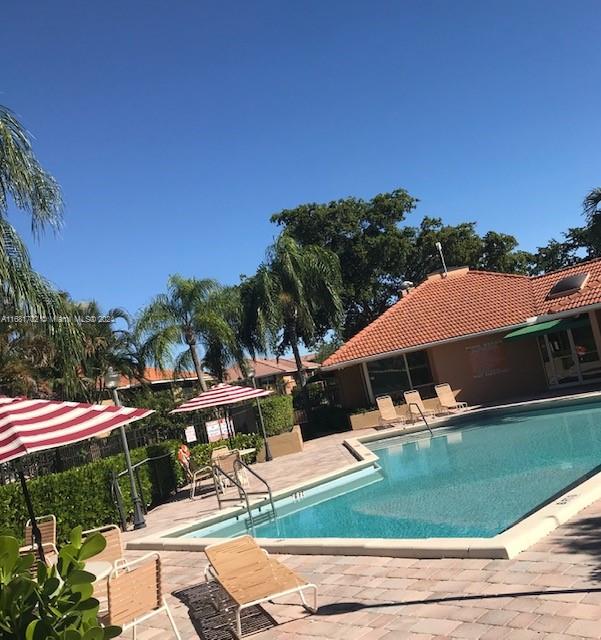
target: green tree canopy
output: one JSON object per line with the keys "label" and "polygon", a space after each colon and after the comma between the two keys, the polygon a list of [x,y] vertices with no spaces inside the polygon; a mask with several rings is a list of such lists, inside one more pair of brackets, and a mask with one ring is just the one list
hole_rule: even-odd
{"label": "green tree canopy", "polygon": [[283,227],[302,246],[320,246],[334,252],[339,258],[342,280],[341,296],[344,314],[342,337],[346,340],[380,315],[398,299],[403,281],[421,282],[428,273],[440,269],[441,265],[436,243],[442,244],[448,266],[467,266],[492,270],[525,273],[533,257],[526,252],[517,250],[517,241],[513,236],[493,231],[487,233],[481,238],[473,221],[454,225],[445,225],[440,218],[425,217],[418,227],[403,224],[407,215],[415,209],[418,200],[402,189],[380,194],[369,200],[351,197],[322,204],[307,204],[273,215],[271,221]]}

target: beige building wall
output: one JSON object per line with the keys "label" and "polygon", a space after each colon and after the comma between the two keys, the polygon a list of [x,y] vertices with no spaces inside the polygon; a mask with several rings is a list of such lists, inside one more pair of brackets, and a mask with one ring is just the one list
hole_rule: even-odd
{"label": "beige building wall", "polygon": [[457,399],[471,404],[477,404],[507,400],[523,396],[539,394],[547,389],[547,384],[536,339],[528,338],[511,342],[503,342],[503,334],[488,336],[444,344],[431,348],[429,353],[433,376],[437,383],[448,382],[457,393]]}

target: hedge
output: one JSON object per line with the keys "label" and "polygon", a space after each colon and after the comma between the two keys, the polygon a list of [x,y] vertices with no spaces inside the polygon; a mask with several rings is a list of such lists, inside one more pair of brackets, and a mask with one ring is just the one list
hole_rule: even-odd
{"label": "hedge", "polygon": [[[262,413],[266,432],[268,436],[273,436],[288,431],[292,428],[294,419],[293,400],[291,396],[287,395],[273,395],[260,400]],[[258,412],[257,414],[257,422],[258,420]]]}
{"label": "hedge", "polygon": [[[72,528],[79,525],[87,529],[121,521],[111,493],[111,472],[119,473],[125,469],[124,454],[102,459],[62,472],[31,479],[28,483],[36,515],[54,514],[57,518],[59,539],[65,539]],[[141,466],[139,475],[145,502],[149,505],[155,505],[166,501],[185,481],[175,454],[181,442],[174,440],[131,450],[132,464],[144,459],[170,455]],[[22,538],[24,524],[28,516],[19,482],[0,486],[0,535],[7,534]],[[199,467],[209,463],[211,449],[229,443],[223,441],[207,444],[200,444],[191,448],[193,460]],[[259,448],[263,442],[257,434],[238,434],[233,439],[232,446],[238,448]],[[125,474],[120,481],[126,512],[132,513],[133,509],[128,478]]]}
{"label": "hedge", "polygon": [[[124,454],[101,459],[60,473],[51,474],[30,480],[28,484],[36,514],[42,515],[52,513],[57,517],[59,537],[64,538],[73,527],[80,525],[86,529],[113,522],[119,522],[119,514],[112,497],[110,484],[111,472],[119,473],[125,469]],[[176,470],[173,455],[141,466],[139,474],[143,495],[147,504],[155,504],[167,499],[176,488]],[[0,487],[0,532],[22,537],[24,523],[28,518],[20,484],[14,483]],[[171,453],[173,446],[172,441],[132,450],[131,457],[134,464],[148,457],[154,457]],[[132,512],[132,504],[128,479],[125,475],[120,480],[126,511]]]}

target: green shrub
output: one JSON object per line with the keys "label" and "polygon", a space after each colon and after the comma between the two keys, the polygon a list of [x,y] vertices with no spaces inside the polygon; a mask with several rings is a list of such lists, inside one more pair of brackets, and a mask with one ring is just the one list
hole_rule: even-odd
{"label": "green shrub", "polygon": [[[268,436],[272,436],[289,431],[293,425],[294,418],[293,401],[291,396],[285,395],[273,395],[260,400],[265,427],[266,432]],[[255,409],[257,413],[257,423],[259,419],[257,410]]]}
{"label": "green shrub", "polygon": [[[57,518],[59,536],[64,538],[74,527],[80,525],[85,529],[101,526],[105,524],[119,522],[119,514],[111,492],[111,472],[119,473],[125,469],[125,457],[121,454],[99,460],[59,473],[46,475],[29,481],[28,485],[36,514],[41,515],[53,513]],[[174,456],[168,457],[140,466],[139,475],[144,500],[148,506],[163,501],[176,489],[176,470]],[[28,518],[20,484],[14,483],[0,487],[0,533],[7,533],[21,538],[24,524]],[[177,443],[169,441],[133,450],[131,456],[133,464],[149,457],[154,457],[172,452]],[[119,481],[126,512],[131,513],[133,509],[128,478],[125,474]]]}
{"label": "green shrub", "polygon": [[37,572],[35,577],[29,572],[34,562],[34,555],[19,556],[19,541],[13,537],[0,537],[0,638],[7,640],[106,640],[120,635],[121,627],[102,627],[98,619],[99,601],[93,597],[95,575],[85,571],[85,561],[101,552],[106,547],[106,540],[99,534],[95,534],[82,541],[82,530],[79,526],[71,532],[69,543],[60,550],[57,563],[49,568],[42,562],[37,562]]}

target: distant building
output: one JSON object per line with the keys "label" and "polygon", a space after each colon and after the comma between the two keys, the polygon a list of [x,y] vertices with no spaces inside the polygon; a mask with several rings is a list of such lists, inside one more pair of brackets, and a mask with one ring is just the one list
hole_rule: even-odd
{"label": "distant building", "polygon": [[589,385],[601,386],[601,258],[556,271],[533,277],[459,268],[431,275],[378,318],[349,340],[323,363],[322,371],[336,374],[342,405],[348,408],[370,406],[379,395],[391,395],[394,400],[402,400],[404,391],[417,388],[424,398],[434,395],[434,384],[449,383],[458,394],[458,400],[474,404],[499,402],[523,396],[536,396],[549,390]]}
{"label": "distant building", "polygon": [[[175,372],[169,369],[163,370],[155,368],[149,367],[145,369],[144,374],[141,379],[121,376],[118,387],[119,390],[126,390],[138,388],[144,385],[148,385],[152,391],[173,390],[181,390],[185,396],[197,391],[198,387],[198,377],[195,372],[189,371]],[[204,371],[204,380],[209,385],[214,381],[214,377]]]}
{"label": "distant building", "polygon": [[[286,394],[291,394],[297,383],[296,379],[298,372],[294,359],[281,357],[277,359],[264,359],[248,360],[247,364],[249,371],[254,371],[255,378],[257,385],[263,388],[277,390]],[[244,380],[244,377],[238,366],[233,366],[226,371],[225,382],[232,383]],[[314,355],[310,354],[301,358],[308,375],[320,368],[320,364],[313,360]]]}

